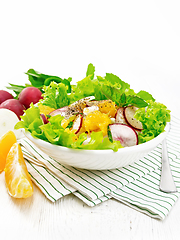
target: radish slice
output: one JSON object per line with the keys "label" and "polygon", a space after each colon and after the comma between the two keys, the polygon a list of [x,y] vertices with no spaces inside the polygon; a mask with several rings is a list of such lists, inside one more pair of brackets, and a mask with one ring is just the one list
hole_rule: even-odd
{"label": "radish slice", "polygon": [[136,111],[138,108],[134,106],[129,106],[125,108],[124,111],[124,116],[126,120],[129,125],[137,130],[142,130],[143,128],[143,127],[142,123],[138,120],[134,118],[134,115]]}
{"label": "radish slice", "polygon": [[124,124],[118,123],[114,123],[116,124],[110,124],[109,127],[110,128],[113,140],[120,141],[121,145],[124,147],[128,147],[133,146],[138,144],[138,136],[135,130],[129,126]]}
{"label": "radish slice", "polygon": [[51,116],[61,115],[62,116],[66,118],[67,119],[68,119],[72,116],[78,114],[80,109],[77,109],[79,108],[77,107],[81,105],[69,105],[70,106],[65,106],[61,108],[55,110],[48,114]]}
{"label": "radish slice", "polygon": [[67,107],[69,106],[65,106],[65,107],[60,108],[53,111],[48,114],[51,116],[53,116],[60,115],[65,117],[66,113],[67,113],[69,108]]}
{"label": "radish slice", "polygon": [[86,104],[93,99],[94,99],[94,96],[89,96],[91,97],[86,97],[77,101],[73,103],[68,106],[65,106],[61,108],[55,110],[48,114],[51,116],[54,116],[59,115],[59,114],[67,119],[71,117],[73,115],[75,115],[81,112],[82,113],[84,108],[88,105]]}
{"label": "radish slice", "polygon": [[42,119],[44,124],[47,124],[49,122],[45,115],[44,114],[40,114],[40,115]]}
{"label": "radish slice", "polygon": [[124,116],[124,108],[122,107],[120,107],[117,111],[115,118],[115,121],[116,123],[120,123],[127,124],[127,123]]}
{"label": "radish slice", "polygon": [[75,133],[77,134],[79,132],[82,125],[82,120],[83,118],[81,114],[78,114],[75,119],[73,123],[72,130],[76,130]]}
{"label": "radish slice", "polygon": [[19,119],[15,113],[8,109],[0,109],[0,137],[1,137],[6,133],[11,130],[12,131],[15,133],[17,139],[18,137],[19,139],[21,132],[21,130],[15,130],[14,127],[17,122],[19,122]]}

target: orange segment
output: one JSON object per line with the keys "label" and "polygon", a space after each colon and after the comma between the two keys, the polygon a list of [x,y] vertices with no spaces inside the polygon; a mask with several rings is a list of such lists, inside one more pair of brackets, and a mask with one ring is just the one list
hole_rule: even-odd
{"label": "orange segment", "polygon": [[110,117],[115,117],[117,111],[115,103],[110,100],[105,100],[103,101],[98,104],[99,110],[101,112],[106,114]]}
{"label": "orange segment", "polygon": [[16,141],[16,137],[13,131],[8,131],[7,133],[3,135],[0,139],[0,172],[3,171],[5,166],[6,160],[7,155],[9,151],[12,146]]}
{"label": "orange segment", "polygon": [[96,110],[92,112],[87,115],[84,121],[84,125],[85,129],[87,132],[96,131],[102,131],[104,136],[107,134],[107,127],[111,122],[110,118],[105,114],[100,112],[101,111]]}
{"label": "orange segment", "polygon": [[45,105],[39,104],[38,107],[40,110],[40,114],[48,115],[49,113],[55,110],[55,109]]}
{"label": "orange segment", "polygon": [[10,195],[16,198],[25,198],[30,197],[33,193],[33,187],[31,179],[27,169],[21,148],[19,144],[18,143],[14,143],[9,152],[7,156],[5,170],[4,168],[5,174],[5,176],[6,186]]}

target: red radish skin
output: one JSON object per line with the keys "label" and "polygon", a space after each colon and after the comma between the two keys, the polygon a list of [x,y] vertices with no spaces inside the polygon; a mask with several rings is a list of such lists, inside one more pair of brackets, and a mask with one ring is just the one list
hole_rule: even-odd
{"label": "red radish skin", "polygon": [[18,101],[19,100],[26,108],[27,109],[29,108],[31,103],[35,104],[35,103],[39,102],[39,100],[43,98],[42,95],[42,93],[38,88],[34,87],[26,87],[28,88],[24,88],[19,95]]}
{"label": "red radish skin", "polygon": [[76,130],[75,133],[76,134],[79,132],[82,126],[82,122],[83,118],[81,114],[78,114],[75,119],[73,123],[72,130]]}
{"label": "red radish skin", "polygon": [[143,126],[141,122],[138,120],[134,118],[134,115],[136,111],[138,108],[134,106],[127,106],[129,107],[125,107],[124,110],[124,117],[126,121],[130,126],[139,131],[140,129],[140,131],[143,130]]}
{"label": "red radish skin", "polygon": [[0,90],[0,104],[9,99],[13,99],[14,97],[8,92],[4,90]]}
{"label": "red radish skin", "polygon": [[18,117],[20,119],[21,119],[20,116],[22,116],[24,114],[24,110],[26,110],[25,106],[22,104],[21,103],[19,100],[15,99],[9,99],[0,104],[0,108],[3,108],[8,109],[15,113]]}
{"label": "red radish skin", "polygon": [[138,136],[135,130],[131,127],[127,125],[119,123],[114,123],[109,125],[111,132],[113,140],[120,141],[121,145],[124,147],[128,147],[133,146],[138,144]]}
{"label": "red radish skin", "polygon": [[40,115],[42,119],[44,124],[47,124],[49,122],[45,115],[44,114],[40,114]]}

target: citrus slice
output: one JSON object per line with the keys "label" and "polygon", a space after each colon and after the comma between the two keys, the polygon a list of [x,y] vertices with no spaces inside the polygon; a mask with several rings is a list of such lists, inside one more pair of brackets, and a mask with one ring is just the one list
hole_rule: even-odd
{"label": "citrus slice", "polygon": [[48,115],[49,113],[55,110],[55,109],[45,105],[39,104],[38,105],[38,106],[40,110],[40,114]]}
{"label": "citrus slice", "polygon": [[9,151],[14,143],[16,143],[16,137],[13,131],[9,131],[3,135],[0,139],[0,172],[3,171],[6,163],[6,158]]}
{"label": "citrus slice", "polygon": [[7,156],[5,170],[4,168],[5,174],[5,178],[6,186],[10,195],[16,198],[25,198],[30,197],[33,193],[33,187],[31,179],[26,166],[21,147],[18,143],[14,143],[9,152]]}

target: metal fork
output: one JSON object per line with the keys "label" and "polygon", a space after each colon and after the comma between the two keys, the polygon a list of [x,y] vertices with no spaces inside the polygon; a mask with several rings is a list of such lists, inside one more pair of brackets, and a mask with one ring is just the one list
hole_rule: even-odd
{"label": "metal fork", "polygon": [[162,143],[162,159],[161,174],[160,183],[159,187],[161,191],[168,193],[178,192],[177,191],[176,186],[174,182],[170,166],[169,162],[168,151],[166,141],[166,139],[164,139]]}

